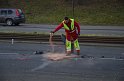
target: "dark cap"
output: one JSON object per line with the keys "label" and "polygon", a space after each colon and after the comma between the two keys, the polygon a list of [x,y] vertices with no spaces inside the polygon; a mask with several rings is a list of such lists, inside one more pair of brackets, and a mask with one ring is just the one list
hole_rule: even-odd
{"label": "dark cap", "polygon": [[64,17],[64,20],[68,20],[69,18],[68,17]]}

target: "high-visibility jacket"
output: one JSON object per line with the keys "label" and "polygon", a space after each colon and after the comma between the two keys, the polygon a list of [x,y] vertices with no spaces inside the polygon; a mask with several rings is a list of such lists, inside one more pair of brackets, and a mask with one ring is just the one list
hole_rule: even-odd
{"label": "high-visibility jacket", "polygon": [[69,41],[73,40],[71,39],[76,40],[78,37],[79,32],[80,34],[80,27],[78,23],[73,20],[75,19],[70,19],[70,20],[66,25],[64,21],[61,22],[63,23],[61,23],[55,28],[54,32],[55,32],[62,28],[63,27],[64,27],[66,35],[66,39]]}
{"label": "high-visibility jacket", "polygon": [[71,21],[71,26],[69,28],[64,22],[63,20],[64,29],[69,30],[74,30],[74,19],[70,19]]}

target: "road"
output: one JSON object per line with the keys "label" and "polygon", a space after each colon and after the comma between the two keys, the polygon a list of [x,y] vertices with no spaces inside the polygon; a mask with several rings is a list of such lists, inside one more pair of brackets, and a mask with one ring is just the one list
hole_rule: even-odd
{"label": "road", "polygon": [[[49,52],[51,52],[51,46],[50,48],[49,44],[42,44],[22,43],[17,43],[17,42],[13,44],[9,42],[0,42],[0,81],[123,81],[124,79],[124,57],[124,49],[123,51],[124,45],[106,44],[81,44],[81,55],[89,55],[95,57],[93,58],[85,58],[71,59],[59,61],[51,61],[43,57],[43,55],[37,55],[33,53],[36,51],[43,51],[45,55],[46,54]],[[62,45],[57,44],[56,46],[55,44],[55,52],[60,53],[62,53],[64,50],[64,46]],[[101,58],[99,57],[103,56],[106,58]],[[120,58],[121,56],[121,60]]]}
{"label": "road", "polygon": [[[1,24],[0,25],[0,32],[15,32],[26,33],[24,32],[31,33],[37,33],[35,32],[40,33],[46,33],[47,32],[48,33],[53,30],[54,30],[54,28],[58,25],[49,25],[35,24],[23,24],[19,26],[5,26]],[[124,26],[81,26],[81,34],[95,35],[110,36],[124,36]],[[64,29],[60,29],[62,30],[58,30],[60,31],[56,33],[60,34],[58,33],[63,33],[64,31]]]}

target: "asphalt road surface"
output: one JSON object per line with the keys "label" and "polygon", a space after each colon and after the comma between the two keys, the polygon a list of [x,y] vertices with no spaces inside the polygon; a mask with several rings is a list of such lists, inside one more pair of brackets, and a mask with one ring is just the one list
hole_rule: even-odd
{"label": "asphalt road surface", "polygon": [[[49,52],[51,52],[51,46],[50,48],[49,44],[42,44],[22,43],[16,43],[12,44],[11,42],[0,42],[0,81],[124,81],[124,45],[119,45],[109,44],[103,45],[105,44],[81,44],[81,55],[87,55],[95,57],[93,58],[81,58],[75,59],[77,58],[63,60],[59,61],[51,61],[43,57],[42,54],[37,54],[39,55],[34,54],[35,51],[41,51],[45,54]],[[64,45],[58,45],[60,44],[56,45],[55,46],[55,52],[60,53],[64,52]],[[102,56],[104,56],[104,58],[99,58]]]}
{"label": "asphalt road surface", "polygon": [[[16,32],[21,33],[26,33],[24,32],[29,33],[37,33],[35,32],[40,33],[49,33],[49,32],[54,30],[57,25],[49,25],[35,24],[22,24],[19,26],[4,26],[4,24],[0,24],[0,32],[14,32],[18,33]],[[102,36],[100,35],[107,36],[124,36],[124,26],[81,26],[81,34],[88,34],[95,35],[93,34],[98,35],[99,35]],[[60,29],[62,30],[58,30],[60,31],[56,33],[59,33],[57,34],[64,33],[64,29]]]}

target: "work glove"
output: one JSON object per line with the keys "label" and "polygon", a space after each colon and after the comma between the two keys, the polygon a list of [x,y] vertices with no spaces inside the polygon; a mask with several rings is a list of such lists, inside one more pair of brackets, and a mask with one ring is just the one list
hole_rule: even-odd
{"label": "work glove", "polygon": [[54,32],[55,31],[51,31],[50,34],[50,36],[53,36]]}
{"label": "work glove", "polygon": [[54,31],[50,31],[50,33],[54,33]]}
{"label": "work glove", "polygon": [[78,36],[80,36],[80,33],[78,33]]}

